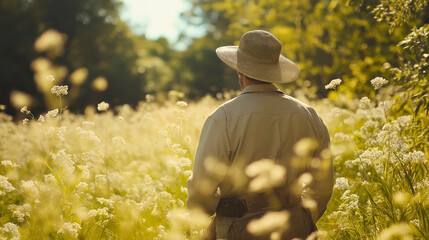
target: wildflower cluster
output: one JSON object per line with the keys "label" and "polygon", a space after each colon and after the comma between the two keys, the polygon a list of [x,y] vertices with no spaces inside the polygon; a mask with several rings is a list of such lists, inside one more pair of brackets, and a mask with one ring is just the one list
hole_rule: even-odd
{"label": "wildflower cluster", "polygon": [[385,79],[381,77],[377,77],[371,80],[371,84],[372,84],[375,90],[381,89],[380,88],[388,83],[389,82]]}
{"label": "wildflower cluster", "polygon": [[[183,239],[198,239],[209,222],[207,216],[201,212],[178,216],[179,212],[186,212],[185,201],[187,196],[186,181],[191,174],[192,160],[198,138],[198,133],[206,117],[218,104],[213,101],[189,105],[185,102],[174,99],[169,107],[157,107],[157,104],[144,102],[135,110],[124,105],[116,110],[118,115],[108,114],[99,114],[83,116],[68,114],[58,121],[59,109],[54,109],[39,117],[39,121],[28,121],[25,128],[9,120],[0,122],[0,129],[4,129],[0,137],[4,147],[0,148],[0,195],[3,212],[0,218],[0,238],[13,239],[44,239],[48,238],[69,239],[105,239],[109,238],[126,239],[176,239],[176,235]],[[101,102],[97,107],[99,111],[106,111],[109,107],[109,103]],[[21,111],[26,114],[30,111],[24,106]],[[191,122],[190,115],[195,116]]]}
{"label": "wildflower cluster", "polygon": [[[427,239],[429,228],[427,217],[429,195],[423,188],[428,187],[428,161],[427,144],[416,144],[421,140],[416,119],[410,115],[398,115],[394,110],[397,106],[393,98],[375,101],[363,96],[352,108],[342,110],[343,124],[338,124],[338,109],[329,110],[324,107],[320,110],[331,133],[336,173],[336,179],[333,196],[328,208],[327,212],[319,223],[319,229],[329,232],[329,239],[365,239],[370,238],[389,239],[393,236],[401,236],[405,239]],[[376,91],[389,82],[384,78],[378,77],[370,81]]]}
{"label": "wildflower cluster", "polygon": [[68,86],[66,85],[62,86],[58,86],[56,85],[51,88],[51,93],[57,96],[64,96],[68,94]]}
{"label": "wildflower cluster", "polygon": [[342,80],[340,79],[333,79],[329,84],[325,85],[325,89],[336,89],[337,86],[341,84]]}
{"label": "wildflower cluster", "polygon": [[108,107],[109,109],[109,104],[103,101],[104,102],[99,103],[97,107],[97,110],[100,111],[107,111]]}

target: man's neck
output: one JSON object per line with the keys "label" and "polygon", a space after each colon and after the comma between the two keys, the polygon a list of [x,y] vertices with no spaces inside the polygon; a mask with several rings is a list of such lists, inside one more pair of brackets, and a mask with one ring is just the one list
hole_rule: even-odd
{"label": "man's neck", "polygon": [[247,86],[259,84],[272,85],[273,85],[273,83],[260,81],[256,80],[252,80],[252,79],[245,78],[245,80],[244,78],[241,85],[242,89],[246,88]]}

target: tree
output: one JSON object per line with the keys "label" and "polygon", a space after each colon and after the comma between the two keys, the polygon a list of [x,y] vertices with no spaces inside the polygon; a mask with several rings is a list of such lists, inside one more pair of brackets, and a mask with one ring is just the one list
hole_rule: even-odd
{"label": "tree", "polygon": [[[192,0],[193,8],[183,16],[191,23],[195,22],[195,18],[200,18],[208,27],[208,36],[212,37],[213,41],[225,40],[232,44],[238,44],[238,40],[244,32],[254,29],[264,29],[270,31],[279,38],[283,45],[283,54],[290,58],[297,63],[301,70],[300,80],[295,83],[298,88],[307,87],[305,80],[311,81],[312,85],[316,86],[320,95],[325,95],[324,85],[334,78],[342,78],[345,83],[343,87],[349,95],[361,95],[374,94],[368,80],[386,73],[384,66],[389,65],[393,66],[401,64],[399,57],[400,51],[395,45],[404,38],[411,27],[404,24],[389,34],[389,25],[384,23],[377,23],[372,14],[372,9],[377,5],[377,1],[337,1],[323,0],[283,1],[261,0],[226,0],[222,1],[206,0]],[[423,19],[416,18],[417,23]]]}
{"label": "tree", "polygon": [[[26,1],[0,0],[0,66],[0,70],[2,74],[3,86],[0,91],[0,103],[10,106],[9,96],[14,89],[30,94],[34,99],[32,111],[37,113],[53,106],[41,92],[37,92],[37,86],[33,80],[35,64],[30,64],[36,59],[49,61],[53,68],[65,67],[68,71],[57,78],[55,84],[66,84],[70,86],[69,104],[68,108],[77,111],[81,110],[88,105],[93,105],[103,100],[109,102],[114,105],[128,103],[132,105],[143,99],[146,92],[169,88],[168,83],[159,87],[156,81],[161,78],[165,82],[171,82],[172,75],[169,66],[165,64],[170,53],[168,43],[162,40],[154,41],[147,40],[144,36],[138,36],[132,33],[127,24],[121,21],[118,11],[122,3],[118,0],[85,0],[63,1],[48,0]],[[53,57],[43,53],[39,53],[34,50],[34,41],[50,28],[66,35],[63,55]],[[84,73],[86,81],[74,85],[70,79],[71,75],[76,69],[80,73]],[[95,79],[107,84],[107,88],[93,88]],[[156,88],[147,87],[149,83],[156,83]],[[8,107],[7,112],[13,114],[13,109]],[[162,67],[158,64],[153,62],[161,62]]]}

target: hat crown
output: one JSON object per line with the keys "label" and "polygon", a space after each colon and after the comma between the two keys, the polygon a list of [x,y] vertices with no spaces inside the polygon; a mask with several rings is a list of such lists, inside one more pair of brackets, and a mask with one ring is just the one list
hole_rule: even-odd
{"label": "hat crown", "polygon": [[239,49],[242,53],[249,55],[251,57],[258,59],[258,61],[269,63],[277,63],[281,52],[281,44],[279,40],[275,36],[270,33],[266,31],[260,30],[253,30],[255,31],[250,31],[244,34],[240,40]]}

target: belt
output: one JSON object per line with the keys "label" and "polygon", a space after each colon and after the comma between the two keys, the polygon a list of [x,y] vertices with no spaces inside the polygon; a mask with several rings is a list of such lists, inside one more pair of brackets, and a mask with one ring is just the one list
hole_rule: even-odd
{"label": "belt", "polygon": [[253,213],[265,211],[270,210],[278,210],[290,207],[289,196],[283,196],[281,200],[276,197],[270,197],[265,194],[260,193],[258,194],[249,194],[241,195],[237,197],[233,197],[225,198],[220,199],[219,203],[216,209],[216,214],[221,216],[230,217],[240,217],[247,213]]}

